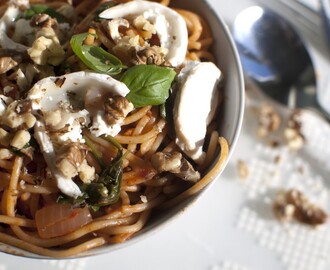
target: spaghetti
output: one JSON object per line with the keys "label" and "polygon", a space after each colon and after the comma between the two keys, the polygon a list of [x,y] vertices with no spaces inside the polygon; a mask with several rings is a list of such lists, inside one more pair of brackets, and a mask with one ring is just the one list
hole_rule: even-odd
{"label": "spaghetti", "polygon": [[[70,5],[63,1],[30,0],[31,8],[25,7],[26,13],[14,15],[40,30],[36,36],[48,38],[57,51],[51,56],[41,55],[40,48],[32,38],[34,29],[26,27],[27,40],[20,39],[17,33],[12,33],[13,25],[6,33],[7,37],[12,39],[20,50],[15,54],[2,43],[0,50],[4,56],[12,59],[11,68],[2,70],[0,75],[1,87],[1,97],[6,108],[16,104],[14,114],[19,118],[19,123],[6,122],[3,115],[0,119],[0,242],[43,256],[60,258],[74,256],[104,245],[123,242],[130,238],[144,227],[153,214],[176,205],[199,192],[213,180],[221,170],[229,151],[227,141],[217,133],[217,124],[213,121],[209,126],[204,145],[205,151],[204,163],[196,163],[185,154],[176,143],[168,116],[164,117],[164,107],[156,105],[145,105],[130,111],[122,119],[120,132],[113,137],[105,135],[97,136],[90,130],[83,128],[82,133],[85,142],[84,147],[70,144],[71,157],[74,161],[73,166],[77,163],[84,163],[86,168],[94,173],[96,180],[90,180],[84,171],[80,171],[72,179],[80,184],[86,197],[72,198],[62,193],[54,180],[55,177],[43,154],[43,145],[33,139],[33,127],[41,118],[40,111],[31,116],[31,104],[24,102],[27,92],[37,81],[50,76],[72,73],[87,68],[70,45],[70,37],[86,32],[83,46],[97,47],[115,55],[125,65],[130,66],[135,65],[128,54],[117,47],[112,36],[106,30],[108,23],[95,19],[95,14],[105,1],[97,0],[73,1]],[[203,61],[215,61],[210,49],[213,41],[211,32],[205,21],[198,15],[190,11],[172,8],[169,0],[155,1],[178,12],[184,19],[188,34],[188,44],[186,60]],[[179,174],[186,173],[185,178],[189,178],[191,173],[186,171],[174,172],[170,170],[159,171],[151,160],[158,153],[169,154],[177,153],[185,158],[180,160],[192,168],[194,174],[200,174],[198,181],[182,181]],[[136,39],[140,47],[147,44],[146,39],[153,46],[157,47],[156,52],[164,53],[160,47],[160,38],[148,28],[140,29],[134,18],[128,18],[130,23],[134,22],[135,27],[129,27],[124,34],[131,39]],[[118,181],[111,184],[114,191],[113,198],[105,182],[98,182],[109,166],[108,175],[120,177]],[[45,118],[46,125],[40,127],[41,132],[49,126],[52,119]],[[162,58],[159,65],[165,68],[172,66]],[[2,13],[6,12],[8,4],[6,0],[0,8]],[[93,193],[88,193],[92,187],[97,194],[97,199],[91,197]],[[124,35],[123,27],[117,27],[119,35]],[[73,11],[75,15],[68,18],[62,18]],[[123,0],[115,0],[118,4],[130,2]],[[182,67],[173,68],[178,74]],[[217,155],[217,162],[209,169]],[[65,82],[56,80],[60,87]],[[70,161],[67,156],[61,160]],[[54,145],[59,148],[64,147],[59,144]],[[63,126],[61,134],[66,132]],[[88,180],[79,182],[79,178]],[[144,21],[144,26],[151,24]],[[63,26],[59,23],[63,19]],[[26,56],[26,49],[30,57]]]}

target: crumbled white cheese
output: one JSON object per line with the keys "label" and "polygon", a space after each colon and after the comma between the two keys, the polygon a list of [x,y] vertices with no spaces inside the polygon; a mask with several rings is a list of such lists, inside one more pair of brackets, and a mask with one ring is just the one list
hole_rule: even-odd
{"label": "crumbled white cheese", "polygon": [[93,123],[90,129],[91,133],[95,136],[98,137],[105,134],[113,136],[115,136],[120,132],[121,128],[121,127],[118,123],[111,126],[107,125],[107,124],[104,119],[104,115],[102,112],[98,112],[96,116],[93,119]]}

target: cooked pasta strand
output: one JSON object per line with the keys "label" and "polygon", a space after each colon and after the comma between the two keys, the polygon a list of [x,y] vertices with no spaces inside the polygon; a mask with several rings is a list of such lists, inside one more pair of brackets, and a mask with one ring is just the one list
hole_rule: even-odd
{"label": "cooked pasta strand", "polygon": [[225,138],[221,137],[219,139],[219,144],[221,148],[219,157],[216,163],[212,169],[199,181],[193,186],[174,198],[161,205],[162,209],[171,207],[179,203],[185,199],[200,191],[216,178],[219,173],[222,169],[229,152],[229,147],[227,142]]}

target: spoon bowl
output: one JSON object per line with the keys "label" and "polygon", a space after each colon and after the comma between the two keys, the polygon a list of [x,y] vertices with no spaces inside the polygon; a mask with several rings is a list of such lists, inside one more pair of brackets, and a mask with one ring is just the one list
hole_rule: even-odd
{"label": "spoon bowl", "polygon": [[304,42],[294,28],[282,17],[276,13],[258,6],[252,6],[239,13],[235,19],[232,31],[234,40],[237,46],[241,60],[245,76],[254,82],[266,94],[277,101],[291,108],[310,108],[319,112],[328,119],[330,119],[329,115],[319,104],[317,100],[316,85],[316,77],[312,61]]}

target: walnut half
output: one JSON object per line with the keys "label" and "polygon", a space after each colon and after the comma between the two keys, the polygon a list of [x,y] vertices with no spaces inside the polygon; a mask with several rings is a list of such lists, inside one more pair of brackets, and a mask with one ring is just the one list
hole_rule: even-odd
{"label": "walnut half", "polygon": [[304,224],[315,226],[323,224],[327,221],[328,216],[326,212],[322,209],[316,205],[310,203],[307,197],[301,192],[295,189],[292,189],[285,192],[282,192],[278,194],[273,204],[273,209],[274,213],[279,220],[284,221],[289,221],[294,219]]}
{"label": "walnut half", "polygon": [[109,125],[113,125],[119,123],[121,123],[123,119],[127,116],[127,114],[133,110],[134,108],[133,104],[126,99],[125,97],[119,96],[113,96],[115,97],[108,98],[104,103],[105,120]]}
{"label": "walnut half", "polygon": [[178,177],[186,181],[193,182],[197,182],[200,178],[200,173],[194,169],[192,165],[183,157],[181,153],[177,152],[170,153],[170,152],[165,153],[163,152],[157,152],[151,156],[151,162],[154,168],[156,168],[158,172],[162,172],[167,171],[172,173]]}

